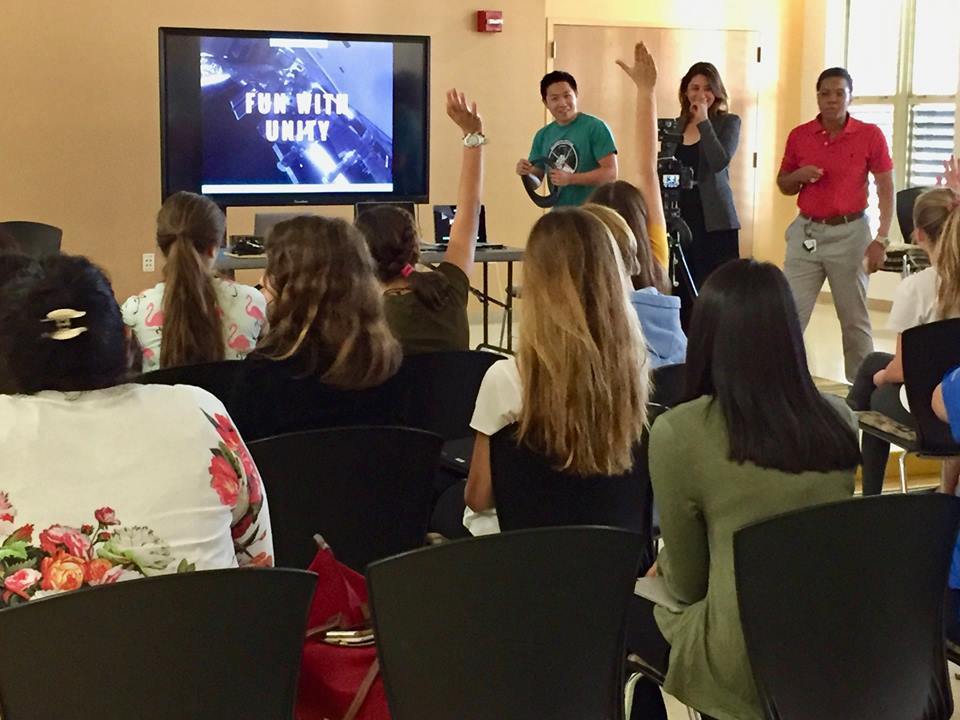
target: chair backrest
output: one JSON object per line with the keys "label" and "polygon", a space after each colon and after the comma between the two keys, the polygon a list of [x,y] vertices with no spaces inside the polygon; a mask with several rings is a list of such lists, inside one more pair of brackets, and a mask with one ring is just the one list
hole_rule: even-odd
{"label": "chair backrest", "polygon": [[144,384],[175,385],[191,385],[206,390],[223,402],[229,412],[231,399],[236,396],[236,391],[240,383],[244,367],[242,362],[234,360],[222,361],[175,367],[164,368],[146,373],[133,379],[135,383]]}
{"label": "chair backrest", "polygon": [[932,411],[931,398],[933,390],[941,381],[946,372],[960,364],[960,319],[951,319],[922,325],[906,330],[902,335],[903,368],[907,395],[911,413],[917,424],[917,436],[920,450],[943,454],[953,452],[960,455],[960,446],[953,441],[948,425],[939,420]]}
{"label": "chair backrest", "polygon": [[307,567],[317,551],[314,535],[322,535],[341,562],[361,573],[369,562],[424,545],[431,506],[433,476],[438,465],[442,439],[434,434],[410,428],[383,426],[360,426],[288,434],[251,442],[248,446],[264,482],[270,511],[276,565],[303,568]]}
{"label": "chair backrest", "polygon": [[100,720],[104,718],[207,720],[234,720],[238,718],[292,718],[308,607],[315,587],[316,575],[302,571],[270,569],[234,569],[169,575],[60,594],[0,611],[0,633],[5,661],[0,668],[0,706],[5,720]]}
{"label": "chair backrest", "polygon": [[22,252],[27,255],[38,258],[59,253],[62,239],[62,229],[44,223],[29,221],[8,221],[0,223],[0,227],[12,236],[17,242]]}
{"label": "chair backrest", "polygon": [[924,192],[931,188],[925,187],[912,187],[899,190],[896,194],[896,212],[898,224],[905,243],[911,243],[914,226],[913,221],[913,208],[918,197]]}
{"label": "chair backrest", "polygon": [[447,351],[406,356],[395,380],[403,390],[401,405],[404,425],[434,432],[447,440],[459,439],[474,434],[469,426],[480,385],[486,372],[492,364],[505,358],[500,354],[478,351]]}
{"label": "chair backrest", "polygon": [[768,519],[739,530],[734,537],[735,568],[740,617],[748,653],[767,718],[843,718],[847,720],[944,720],[951,715],[953,704],[944,651],[943,608],[948,569],[960,515],[960,500],[946,495],[923,494],[863,498],[809,508]]}
{"label": "chair backrest", "polygon": [[684,392],[686,379],[686,367],[684,363],[667,365],[654,369],[651,374],[651,380],[653,387],[650,401],[669,408],[673,407],[681,401]]}
{"label": "chair backrest", "polygon": [[652,524],[652,490],[642,441],[634,449],[634,465],[630,472],[617,476],[580,476],[557,470],[549,460],[516,439],[519,425],[513,424],[497,432],[491,439],[491,473],[499,523],[502,530],[517,530],[526,528],[565,525],[601,525],[625,528],[639,534],[642,538],[649,538]]}
{"label": "chair backrest", "polygon": [[370,564],[367,573],[381,667],[393,720],[423,720],[427,718],[455,718],[459,720],[620,719],[623,713],[622,687],[623,633],[626,608],[633,591],[641,538],[618,528],[570,527],[529,530],[451,542]]}

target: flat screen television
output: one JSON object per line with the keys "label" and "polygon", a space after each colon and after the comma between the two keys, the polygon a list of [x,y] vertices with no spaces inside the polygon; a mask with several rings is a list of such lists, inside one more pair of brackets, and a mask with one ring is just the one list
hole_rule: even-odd
{"label": "flat screen television", "polygon": [[176,28],[159,28],[162,200],[181,189],[206,195],[222,206],[346,205],[362,201],[429,201],[429,37]]}

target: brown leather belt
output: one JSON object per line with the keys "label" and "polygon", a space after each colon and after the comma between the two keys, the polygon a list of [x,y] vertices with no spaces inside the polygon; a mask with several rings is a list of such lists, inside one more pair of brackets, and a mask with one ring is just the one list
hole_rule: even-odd
{"label": "brown leather belt", "polygon": [[865,211],[823,218],[816,218],[800,213],[801,217],[814,223],[835,226],[852,222],[864,217]]}

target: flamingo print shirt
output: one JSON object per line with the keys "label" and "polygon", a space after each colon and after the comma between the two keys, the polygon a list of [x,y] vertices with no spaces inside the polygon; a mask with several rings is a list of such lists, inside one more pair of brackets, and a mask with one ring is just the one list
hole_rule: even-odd
{"label": "flamingo print shirt", "polygon": [[266,493],[256,465],[220,400],[195,386],[125,385],[85,392],[44,391],[33,395],[0,395],[0,590],[0,609],[54,593],[154,575],[244,566],[272,566],[273,547]]}
{"label": "flamingo print shirt", "polygon": [[[214,282],[224,335],[225,359],[242,359],[254,348],[265,324],[266,302],[262,294],[255,288],[215,277]],[[143,351],[142,372],[159,369],[160,350],[162,341],[163,315],[162,309],[165,283],[161,282],[155,286],[127,299],[121,306],[124,323],[131,328]]]}

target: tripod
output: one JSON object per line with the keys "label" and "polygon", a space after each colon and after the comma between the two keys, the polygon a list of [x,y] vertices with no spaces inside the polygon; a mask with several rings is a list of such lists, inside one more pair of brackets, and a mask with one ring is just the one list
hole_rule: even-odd
{"label": "tripod", "polygon": [[692,233],[686,223],[678,212],[667,212],[667,233],[670,258],[668,273],[671,286],[675,289],[681,286],[678,277],[678,265],[690,296],[690,301],[698,298],[699,292],[691,272],[683,247],[692,241]]}

